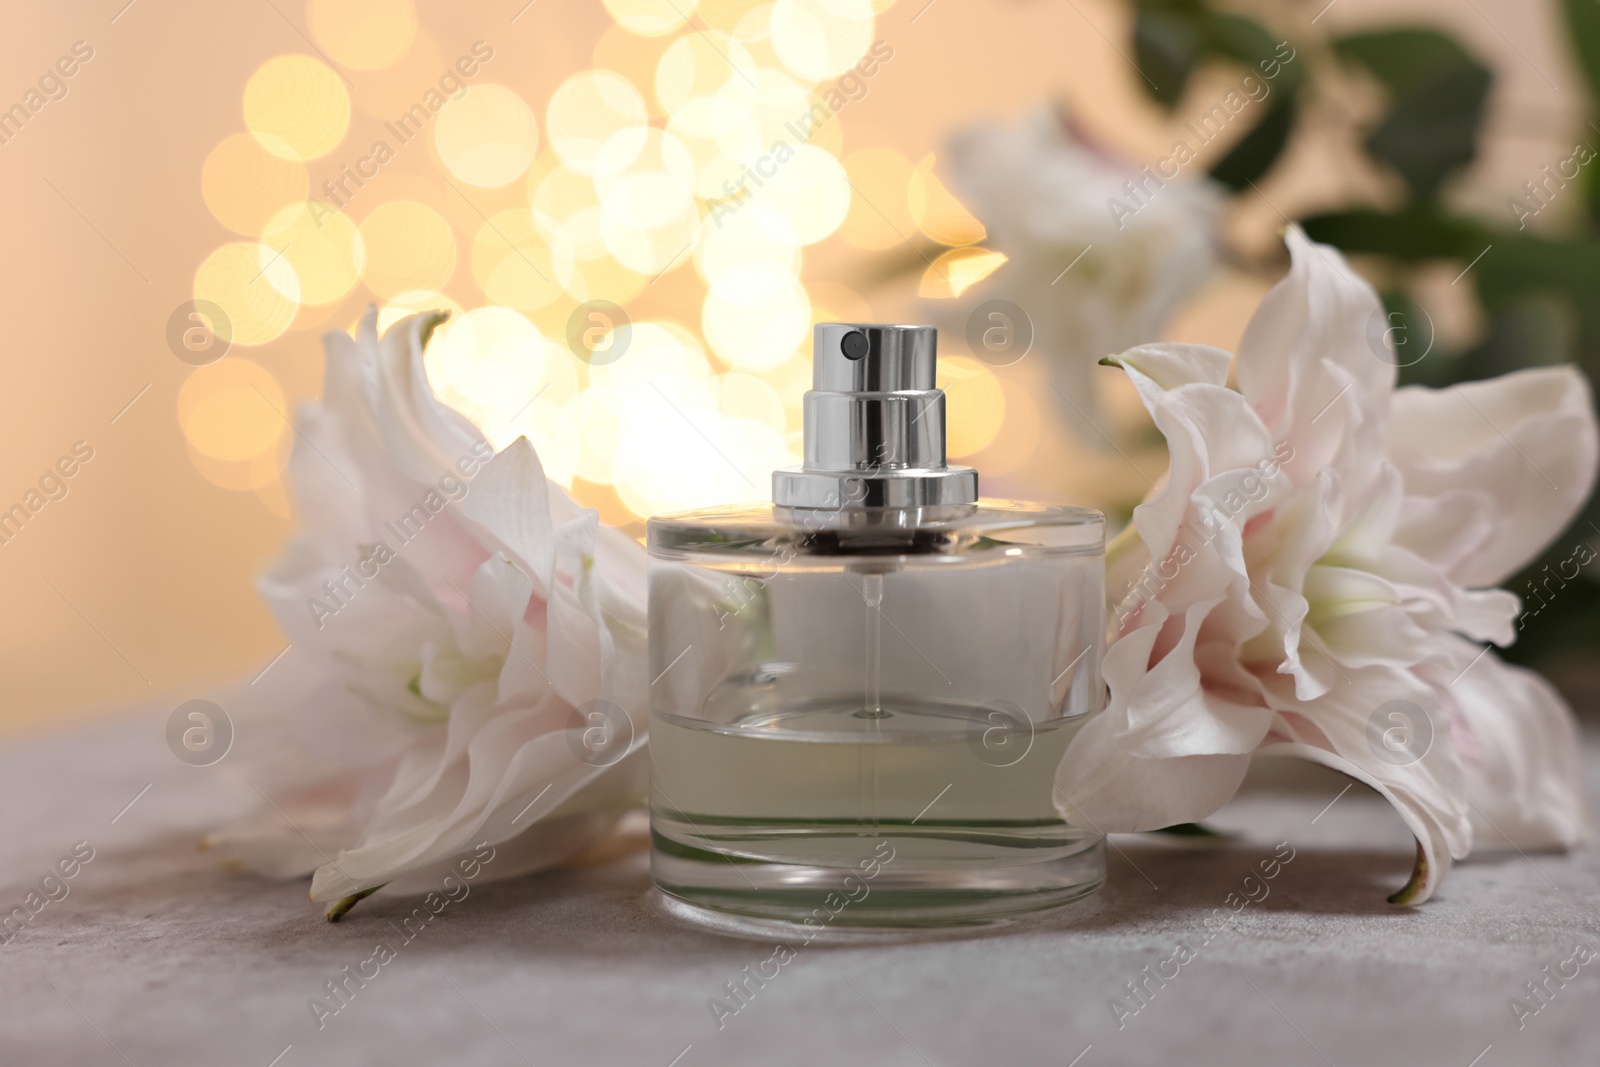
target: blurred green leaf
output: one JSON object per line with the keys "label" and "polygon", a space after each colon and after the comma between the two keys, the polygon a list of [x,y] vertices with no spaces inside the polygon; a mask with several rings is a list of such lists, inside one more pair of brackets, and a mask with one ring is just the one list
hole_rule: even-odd
{"label": "blurred green leaf", "polygon": [[1398,98],[1408,95],[1445,72],[1477,64],[1450,36],[1421,26],[1360,33],[1335,40],[1332,45],[1339,54],[1366,67]]}
{"label": "blurred green leaf", "polygon": [[1402,100],[1369,138],[1366,146],[1375,157],[1391,164],[1421,197],[1432,198],[1448,173],[1473,161],[1477,151],[1477,137],[1492,76],[1487,68],[1462,68],[1426,84]]}
{"label": "blurred green leaf", "polygon": [[1214,12],[1207,15],[1203,28],[1208,49],[1214,54],[1233,60],[1249,69],[1260,80],[1270,67],[1263,65],[1276,63],[1285,88],[1297,88],[1299,83],[1299,68],[1292,63],[1284,64],[1278,53],[1278,41],[1257,21],[1237,14]]}
{"label": "blurred green leaf", "polygon": [[1390,113],[1368,138],[1367,147],[1374,157],[1394,167],[1421,198],[1432,199],[1448,173],[1471,162],[1476,156],[1477,138],[1492,77],[1490,70],[1466,53],[1451,37],[1430,29],[1410,28],[1358,34],[1335,41],[1336,51],[1367,68],[1388,88],[1394,101]]}
{"label": "blurred green leaf", "polygon": [[1461,258],[1465,262],[1474,256],[1493,239],[1488,228],[1474,220],[1445,215],[1430,207],[1414,205],[1392,213],[1369,210],[1355,210],[1308,217],[1300,224],[1314,240],[1334,245],[1348,253],[1383,254],[1410,263],[1439,259]]}
{"label": "blurred green leaf", "polygon": [[1260,122],[1210,169],[1211,177],[1231,189],[1238,191],[1255,181],[1271,167],[1281,153],[1291,133],[1297,112],[1296,96],[1287,90],[1280,93]]}
{"label": "blurred green leaf", "polygon": [[1136,63],[1143,75],[1146,89],[1155,100],[1170,110],[1181,98],[1193,71],[1205,56],[1206,44],[1201,21],[1196,12],[1187,9],[1155,6],[1141,6],[1136,13],[1133,36]]}
{"label": "blurred green leaf", "polygon": [[1563,5],[1572,42],[1578,61],[1586,76],[1591,98],[1600,101],[1600,5],[1591,0],[1563,0]]}

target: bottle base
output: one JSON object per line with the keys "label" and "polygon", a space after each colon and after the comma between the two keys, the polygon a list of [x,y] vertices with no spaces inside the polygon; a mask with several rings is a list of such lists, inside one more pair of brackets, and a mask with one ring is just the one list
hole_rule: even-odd
{"label": "bottle base", "polygon": [[652,871],[656,886],[669,897],[694,907],[750,918],[824,929],[854,929],[981,926],[1064,905],[1095,893],[1105,879],[1104,839],[1057,822],[842,825],[708,822],[658,808],[652,812]]}

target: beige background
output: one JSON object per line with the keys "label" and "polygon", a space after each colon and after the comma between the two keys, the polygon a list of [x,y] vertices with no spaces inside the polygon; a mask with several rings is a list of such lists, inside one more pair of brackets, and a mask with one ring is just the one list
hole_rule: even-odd
{"label": "beige background", "polygon": [[[0,730],[27,730],[126,703],[186,700],[214,682],[259,669],[284,642],[252,590],[252,576],[284,541],[291,524],[256,497],[212,486],[191,465],[176,417],[176,393],[191,369],[166,348],[166,319],[189,295],[196,265],[229,235],[207,211],[200,194],[201,163],[218,140],[241,129],[241,90],[252,70],[273,55],[308,52],[306,10],[290,0],[221,4],[97,0],[86,4],[14,6],[0,40],[0,105],[8,106],[80,38],[96,50],[62,100],[51,103],[0,154],[0,302],[6,322],[0,402],[0,509],[11,506],[80,439],[95,456],[0,554]],[[880,17],[878,34],[895,45],[895,58],[844,115],[845,148],[884,143],[917,160],[957,124],[983,117],[1011,117],[1045,97],[1068,100],[1091,130],[1138,161],[1156,157],[1169,143],[1165,118],[1138,93],[1125,51],[1127,8],[1098,0],[903,0]],[[1498,70],[1484,162],[1456,197],[1492,212],[1540,165],[1566,157],[1582,123],[1574,91],[1580,83],[1547,3],[1407,3],[1405,19],[1445,23]],[[540,1],[512,24],[523,0],[464,5],[422,0],[419,23],[442,57],[457,56],[480,37],[495,46],[494,79],[514,86],[540,114],[552,88],[590,58],[609,19],[598,3]],[[1362,101],[1322,101],[1320,135],[1296,145],[1289,165],[1264,189],[1274,205],[1292,214],[1375,186],[1338,150]],[[1237,277],[1213,287],[1172,329],[1179,336],[1231,346],[1265,280]],[[275,373],[292,402],[314,394],[320,375],[319,329],[296,330],[249,355]],[[1308,28],[1321,3],[1260,6],[1266,20],[1303,35],[1397,21],[1394,4],[1339,0]],[[860,273],[855,253],[830,243],[807,255],[807,280]],[[1279,220],[1267,203],[1241,203],[1233,224],[1266,240]],[[359,287],[323,321],[345,326],[368,298]],[[401,160],[377,181],[401,181],[408,167],[425,173],[428,160]],[[477,197],[482,205],[506,206],[521,194],[518,185]],[[367,144],[372,118],[358,114],[346,145]],[[458,273],[457,298],[469,306],[484,300]],[[344,148],[309,168],[318,186]],[[672,314],[670,285],[657,298],[657,314]]]}

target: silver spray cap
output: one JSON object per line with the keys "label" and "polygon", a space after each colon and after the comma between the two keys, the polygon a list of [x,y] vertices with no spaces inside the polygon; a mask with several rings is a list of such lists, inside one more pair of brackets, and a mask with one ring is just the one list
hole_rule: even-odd
{"label": "silver spray cap", "polygon": [[974,503],[979,496],[976,470],[946,465],[945,394],[936,387],[936,331],[934,326],[824,323],[815,326],[813,389],[804,396],[804,465],[773,472],[773,502],[780,507],[809,508],[872,507],[917,507]]}

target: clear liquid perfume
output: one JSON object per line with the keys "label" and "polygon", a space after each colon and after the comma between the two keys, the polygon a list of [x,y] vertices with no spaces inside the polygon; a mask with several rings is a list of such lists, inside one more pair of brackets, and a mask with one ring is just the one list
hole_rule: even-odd
{"label": "clear liquid perfume", "polygon": [[814,388],[804,398],[804,465],[773,473],[773,504],[658,517],[649,521],[653,875],[660,890],[690,904],[749,916],[831,927],[975,924],[1063,903],[1093,892],[1104,879],[1103,840],[1060,819],[1052,795],[1056,769],[1075,731],[1102,705],[1103,515],[1090,509],[979,500],[977,472],[945,464],[945,394],[935,387],[936,332],[929,326],[822,324],[815,328]]}

